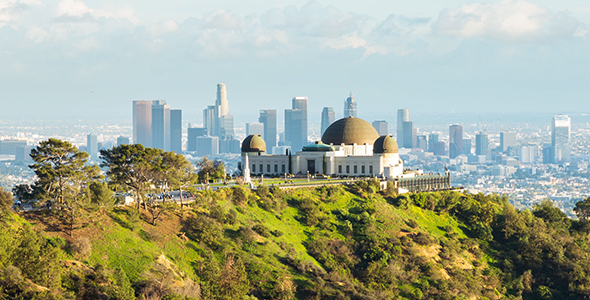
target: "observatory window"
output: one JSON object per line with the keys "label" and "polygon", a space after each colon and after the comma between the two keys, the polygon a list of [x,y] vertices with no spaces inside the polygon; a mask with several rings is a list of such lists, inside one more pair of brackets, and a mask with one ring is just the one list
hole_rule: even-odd
{"label": "observatory window", "polygon": [[260,173],[263,173],[264,171],[263,164],[260,164]]}
{"label": "observatory window", "polygon": [[254,164],[252,164],[252,172],[255,173],[256,171],[256,165]]}
{"label": "observatory window", "polygon": [[369,173],[372,174],[373,174],[373,165],[369,165]]}
{"label": "observatory window", "polygon": [[346,173],[349,174],[350,172],[350,167],[348,164],[346,167]]}
{"label": "observatory window", "polygon": [[355,174],[358,173],[358,166],[356,165],[355,164],[353,169]]}
{"label": "observatory window", "polygon": [[271,165],[269,164],[267,164],[267,173],[270,173],[271,171]]}
{"label": "observatory window", "polygon": [[338,173],[342,173],[342,165],[339,165],[338,168]]}
{"label": "observatory window", "polygon": [[274,172],[277,173],[278,173],[278,164],[275,164],[274,167]]}
{"label": "observatory window", "polygon": [[361,173],[364,174],[365,174],[365,165],[362,165],[361,168]]}
{"label": "observatory window", "polygon": [[286,168],[284,164],[281,166],[281,172],[284,173],[286,172]]}

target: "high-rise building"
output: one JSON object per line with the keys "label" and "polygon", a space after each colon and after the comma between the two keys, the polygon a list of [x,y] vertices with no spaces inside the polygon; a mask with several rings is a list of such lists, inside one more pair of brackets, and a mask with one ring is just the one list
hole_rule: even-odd
{"label": "high-rise building", "polygon": [[[234,136],[234,119],[232,115],[229,115],[229,108],[226,85],[220,82],[217,86],[217,94],[215,104],[204,109],[203,114],[203,123],[205,128],[207,128],[207,132],[212,136],[219,137],[219,141],[220,145],[224,140],[232,140]],[[222,152],[228,152],[229,147],[221,147]]]}
{"label": "high-rise building", "polygon": [[117,139],[117,146],[124,145],[122,144],[129,145],[130,143],[130,141],[128,137],[120,136]]}
{"label": "high-rise building", "polygon": [[434,155],[441,156],[445,156],[447,155],[446,146],[445,142],[441,141],[436,141],[438,142],[433,143],[433,151]]}
{"label": "high-rise building", "polygon": [[516,137],[516,133],[514,132],[501,132],[500,135],[500,150],[501,152],[505,152],[507,151],[509,147],[515,147],[517,143]]}
{"label": "high-rise building", "polygon": [[449,128],[449,157],[452,159],[462,154],[463,140],[463,129],[461,125],[451,125]]}
{"label": "high-rise building", "polygon": [[471,139],[463,139],[462,149],[462,153],[465,155],[471,155],[472,143]]}
{"label": "high-rise building", "polygon": [[17,146],[15,150],[16,151],[15,156],[15,161],[23,162],[27,162],[32,161],[32,158],[30,156],[31,151],[31,147],[27,146]]}
{"label": "high-rise building", "polygon": [[295,151],[299,151],[303,146],[307,144],[307,111],[308,97],[295,97],[292,101],[292,109],[285,109],[285,139]]}
{"label": "high-rise building", "polygon": [[402,147],[411,149],[416,147],[415,131],[413,126],[413,122],[409,121],[405,121],[407,122],[403,122],[402,126],[403,130],[403,136],[402,140],[403,142]]}
{"label": "high-rise building", "polygon": [[570,160],[570,137],[571,119],[566,115],[555,115],[552,120],[552,138],[553,156],[554,154],[553,162],[557,163]]}
{"label": "high-rise building", "polygon": [[187,137],[187,151],[197,151],[197,137],[204,136],[205,136],[209,133],[207,133],[207,128],[201,127],[198,128],[194,127],[190,127],[188,128]]}
{"label": "high-rise building", "polygon": [[133,144],[141,144],[145,147],[152,147],[152,105],[153,101],[149,100],[148,101],[142,100],[133,100]]}
{"label": "high-rise building", "polygon": [[152,106],[152,147],[161,149],[165,151],[170,151],[170,107],[165,100],[154,100]]}
{"label": "high-rise building", "polygon": [[429,134],[428,139],[428,151],[430,152],[434,152],[434,144],[438,142],[438,134]]}
{"label": "high-rise building", "polygon": [[489,146],[489,142],[487,133],[485,132],[481,132],[476,135],[476,150],[475,154],[478,155],[488,155]]}
{"label": "high-rise building", "polygon": [[177,153],[182,153],[182,111],[179,109],[170,110],[170,151],[173,151]]}
{"label": "high-rise building", "polygon": [[542,149],[543,161],[544,164],[549,164],[554,163],[554,157],[555,157],[554,153],[554,149],[552,144],[544,144]]}
{"label": "high-rise building", "polygon": [[277,117],[275,109],[264,109],[260,111],[259,123],[260,121],[264,126],[264,138],[268,150],[277,145]]}
{"label": "high-rise building", "polygon": [[346,100],[345,99],[344,108],[344,118],[351,116],[356,118],[357,116],[357,104],[354,100],[354,95],[353,97],[352,92]]}
{"label": "high-rise building", "polygon": [[322,111],[321,120],[321,134],[323,137],[323,134],[328,127],[335,121],[335,113],[332,107],[324,107]]}
{"label": "high-rise building", "polygon": [[209,105],[211,106],[207,106],[207,108],[203,110],[203,125],[207,130],[209,135],[214,135],[217,131],[217,126],[216,109],[214,105]]}
{"label": "high-rise building", "polygon": [[538,145],[536,144],[525,144],[527,145],[522,145],[520,148],[519,154],[519,158],[522,163],[528,163],[526,164],[534,163],[536,160],[537,155],[538,157]]}
{"label": "high-rise building", "polygon": [[27,141],[26,140],[16,139],[5,139],[1,141],[0,142],[0,154],[12,155],[16,155],[16,149],[19,147],[23,147],[27,145]]}
{"label": "high-rise building", "polygon": [[197,142],[197,146],[196,155],[199,156],[214,156],[219,154],[219,139],[218,137],[208,136],[200,136],[196,138]]}
{"label": "high-rise building", "polygon": [[410,117],[409,110],[407,109],[398,109],[397,114],[397,126],[396,131],[397,129],[397,135],[396,139],[399,146],[403,147],[404,143],[404,131],[403,124],[404,122],[408,122],[410,121]]}
{"label": "high-rise building", "polygon": [[428,150],[428,143],[427,136],[425,135],[418,135],[416,139],[417,142],[416,143],[417,148],[421,149],[425,152],[429,151]]}
{"label": "high-rise building", "polygon": [[374,120],[372,124],[375,129],[376,129],[380,136],[386,135],[390,134],[388,132],[388,123],[384,120],[376,120],[375,122]]}
{"label": "high-rise building", "polygon": [[246,123],[246,135],[248,136],[253,134],[260,135],[264,140],[264,124],[262,123],[256,122],[252,122],[250,123]]}
{"label": "high-rise building", "polygon": [[88,134],[90,135],[87,135],[87,141],[86,152],[89,154],[90,160],[94,160],[98,159],[98,147],[97,136],[92,134]]}

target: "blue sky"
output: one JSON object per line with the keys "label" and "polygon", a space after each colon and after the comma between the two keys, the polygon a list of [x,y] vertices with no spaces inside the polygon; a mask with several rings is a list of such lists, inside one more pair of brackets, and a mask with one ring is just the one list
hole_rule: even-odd
{"label": "blue sky", "polygon": [[589,113],[590,107],[590,45],[589,41],[590,5],[588,1],[337,1],[234,1],[230,0],[184,1],[125,0],[113,1],[66,0],[56,1],[21,0],[0,0],[0,118],[130,118],[132,99],[166,99],[173,108],[182,108],[187,119],[200,119],[204,107],[214,102],[216,83],[227,83],[230,112],[236,116],[237,122],[256,121],[259,108],[277,108],[281,116],[293,96],[309,96],[310,119],[325,106],[332,106],[339,116],[347,94],[342,85],[357,92],[359,116],[369,119],[385,118],[392,122],[397,108],[410,108],[413,114],[467,112]]}

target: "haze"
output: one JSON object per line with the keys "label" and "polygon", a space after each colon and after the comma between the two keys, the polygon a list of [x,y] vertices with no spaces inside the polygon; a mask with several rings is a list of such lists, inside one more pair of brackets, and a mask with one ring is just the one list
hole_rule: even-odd
{"label": "haze", "polygon": [[203,109],[214,101],[217,83],[226,82],[231,113],[240,120],[255,121],[261,108],[287,109],[293,96],[309,96],[309,111],[318,116],[322,106],[333,106],[338,114],[347,95],[341,84],[357,94],[359,117],[394,115],[397,108],[409,108],[413,114],[463,112],[587,113],[590,107],[589,40],[590,4],[586,1],[284,1],[157,1],[0,0],[0,119],[32,119],[131,118],[131,99],[165,99],[175,108],[182,108],[186,119],[201,119]]}

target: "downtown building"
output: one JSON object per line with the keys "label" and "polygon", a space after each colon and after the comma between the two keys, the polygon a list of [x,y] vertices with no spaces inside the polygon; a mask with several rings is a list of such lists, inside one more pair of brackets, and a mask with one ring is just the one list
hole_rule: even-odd
{"label": "downtown building", "polygon": [[552,120],[551,129],[551,138],[552,162],[555,163],[566,162],[570,160],[570,139],[571,119],[566,115],[555,115]]}
{"label": "downtown building", "polygon": [[[234,135],[234,116],[229,114],[229,105],[227,97],[227,91],[226,84],[220,82],[217,86],[217,94],[215,104],[208,106],[203,111],[203,127],[206,128],[208,135],[213,137],[217,137],[218,145],[218,153],[239,153],[239,141],[235,140]],[[197,143],[197,149],[199,149],[198,142]]]}
{"label": "downtown building", "polygon": [[292,99],[292,109],[285,109],[285,135],[284,139],[287,146],[291,146],[291,149],[299,149],[308,144],[308,97],[296,97]]}
{"label": "downtown building", "polygon": [[165,100],[133,100],[133,144],[141,144],[147,148],[157,148],[166,151],[173,151],[178,153],[182,153],[182,115],[181,110],[172,110]]}

